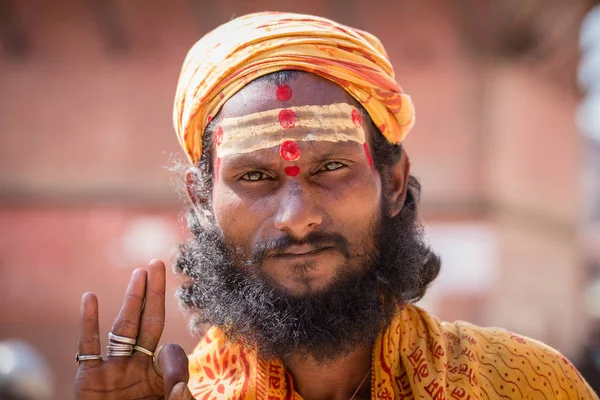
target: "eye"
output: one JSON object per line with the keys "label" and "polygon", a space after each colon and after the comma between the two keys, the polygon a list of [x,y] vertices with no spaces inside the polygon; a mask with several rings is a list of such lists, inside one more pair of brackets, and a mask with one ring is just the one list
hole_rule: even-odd
{"label": "eye", "polygon": [[258,171],[252,171],[247,173],[240,177],[241,180],[249,181],[251,182],[255,182],[264,180],[271,179],[271,177],[265,173]]}
{"label": "eye", "polygon": [[318,171],[318,172],[322,172],[335,171],[342,168],[346,167],[346,165],[342,163],[336,161],[332,161],[327,163],[321,167]]}

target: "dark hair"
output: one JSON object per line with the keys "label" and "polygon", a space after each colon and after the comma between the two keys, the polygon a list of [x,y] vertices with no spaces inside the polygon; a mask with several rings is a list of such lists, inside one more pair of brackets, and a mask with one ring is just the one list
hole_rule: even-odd
{"label": "dark hair", "polygon": [[[213,224],[214,220],[212,213],[213,163],[212,153],[214,148],[213,135],[216,117],[208,125],[203,135],[202,144],[202,155],[197,167],[193,182],[189,182],[194,193],[200,201],[199,205],[205,215],[198,218],[209,218]],[[392,168],[400,161],[404,147],[399,144],[391,144],[380,132],[364,108],[359,104],[358,106],[372,133],[373,162],[381,177],[384,190],[388,187],[392,178]],[[417,301],[422,298],[431,282],[438,276],[441,266],[441,260],[434,252],[427,248],[422,250],[428,253],[422,268],[420,288],[415,291],[410,301]],[[407,218],[407,216],[417,215],[421,189],[421,185],[417,178],[411,175],[409,177],[406,198],[403,208],[395,218]],[[277,85],[293,82],[301,74],[306,72],[294,70],[284,70],[268,74],[256,79],[252,82],[265,81]]]}

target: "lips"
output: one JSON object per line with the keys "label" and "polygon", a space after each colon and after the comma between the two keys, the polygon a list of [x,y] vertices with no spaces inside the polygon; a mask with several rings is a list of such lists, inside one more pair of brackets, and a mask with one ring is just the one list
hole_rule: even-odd
{"label": "lips", "polygon": [[329,246],[319,247],[305,245],[301,246],[291,246],[287,248],[280,251],[275,252],[269,255],[271,257],[297,257],[314,255],[323,251],[332,249],[333,247]]}

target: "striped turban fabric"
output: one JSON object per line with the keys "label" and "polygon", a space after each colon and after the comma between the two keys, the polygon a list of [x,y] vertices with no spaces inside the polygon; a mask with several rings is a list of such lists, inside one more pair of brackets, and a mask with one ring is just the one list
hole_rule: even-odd
{"label": "striped turban fabric", "polygon": [[192,163],[198,163],[202,153],[202,135],[206,127],[227,100],[248,83],[257,78],[280,70],[298,70],[313,73],[339,84],[364,107],[380,131],[389,142],[395,144],[402,142],[415,120],[413,104],[409,96],[403,93],[395,78],[393,68],[380,41],[372,34],[342,25],[321,17],[289,13],[260,12],[240,17],[220,26],[200,39],[190,50],[185,59],[178,84],[174,104],[174,126],[180,143]]}

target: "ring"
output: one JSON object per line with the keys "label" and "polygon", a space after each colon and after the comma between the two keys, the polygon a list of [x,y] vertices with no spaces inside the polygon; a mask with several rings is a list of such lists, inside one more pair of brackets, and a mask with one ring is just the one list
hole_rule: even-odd
{"label": "ring", "polygon": [[113,346],[115,345],[108,345],[107,348],[107,356],[110,357],[114,357],[131,356],[133,351],[133,346],[125,348],[115,347]]}
{"label": "ring", "polygon": [[111,341],[119,343],[134,345],[136,344],[136,339],[127,337],[121,336],[116,335],[111,332],[109,332],[108,337],[109,337],[109,341]]}
{"label": "ring", "polygon": [[151,357],[155,356],[153,352],[138,345],[136,345],[132,348],[135,350],[145,354]]}
{"label": "ring", "polygon": [[164,344],[158,347],[152,357],[152,362],[156,373],[162,378],[163,376],[162,369],[161,371],[160,367],[157,362],[157,359],[160,352],[164,346]]}
{"label": "ring", "polygon": [[82,361],[91,360],[101,360],[103,359],[102,355],[80,355],[80,353],[77,353],[75,358],[76,364],[78,364]]}
{"label": "ring", "polygon": [[127,344],[117,343],[110,340],[107,346],[107,357],[114,357],[131,356],[133,351],[133,345]]}

